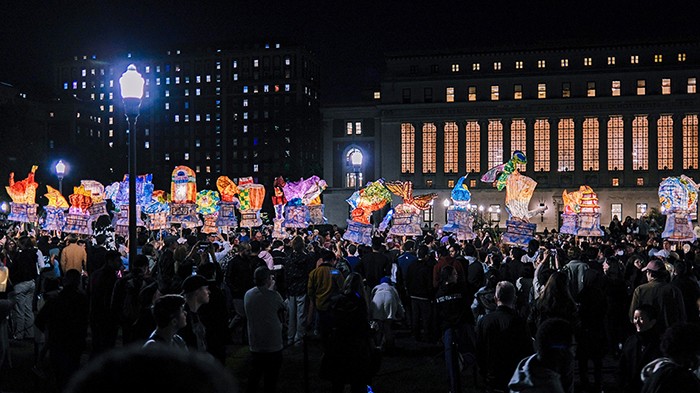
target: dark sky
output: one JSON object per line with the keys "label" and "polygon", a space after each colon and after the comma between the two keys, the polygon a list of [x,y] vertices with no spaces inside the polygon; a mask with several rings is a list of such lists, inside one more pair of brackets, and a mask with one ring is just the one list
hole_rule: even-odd
{"label": "dark sky", "polygon": [[379,80],[383,67],[383,54],[397,51],[453,49],[499,49],[560,45],[592,45],[610,40],[626,43],[678,40],[698,40],[700,36],[700,2],[675,0],[657,1],[626,1],[607,0],[571,1],[561,0],[539,1],[464,0],[460,1],[383,0],[367,1],[317,0],[301,1],[167,1],[29,1],[9,0],[0,14],[0,80],[30,91],[51,83],[52,62],[81,54],[135,51],[186,44],[238,40],[263,42],[290,41],[306,44],[318,54],[322,68],[322,102],[327,103],[355,100],[363,87]]}

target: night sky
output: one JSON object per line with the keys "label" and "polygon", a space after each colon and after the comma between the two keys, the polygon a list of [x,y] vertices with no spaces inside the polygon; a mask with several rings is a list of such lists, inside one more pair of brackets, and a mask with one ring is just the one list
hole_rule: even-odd
{"label": "night sky", "polygon": [[402,51],[464,49],[468,50],[521,49],[525,47],[579,46],[613,42],[633,43],[700,40],[700,2],[674,0],[660,1],[501,1],[497,0],[429,1],[272,1],[131,1],[9,1],[14,4],[4,4],[0,16],[0,80],[35,94],[48,93],[51,87],[52,63],[79,54],[105,54],[178,47],[184,45],[237,41],[256,42],[295,42],[305,44],[317,53],[321,64],[321,99],[324,104],[357,100],[362,89],[378,82],[383,70],[383,54]]}

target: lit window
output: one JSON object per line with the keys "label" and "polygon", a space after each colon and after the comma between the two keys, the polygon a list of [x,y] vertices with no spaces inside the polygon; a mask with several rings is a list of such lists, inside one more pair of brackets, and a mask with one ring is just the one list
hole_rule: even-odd
{"label": "lit window", "polygon": [[[373,94],[373,96],[375,100],[379,100],[381,97],[381,92],[377,91],[376,90]],[[275,87],[275,91],[279,91],[279,87],[277,84]]]}
{"label": "lit window", "polygon": [[477,185],[477,181],[474,179],[470,179],[469,186],[471,188],[475,188]]}
{"label": "lit window", "polygon": [[201,169],[200,165],[196,165],[195,169],[196,173],[200,173],[201,170],[200,167]]}
{"label": "lit window", "polygon": [[584,120],[583,127],[583,171],[599,171],[599,146],[600,142],[599,137],[599,122],[597,118],[588,118]]}
{"label": "lit window", "polygon": [[459,72],[459,64],[452,64],[451,68],[452,70],[452,72]]}
{"label": "lit window", "polygon": [[503,163],[503,126],[500,119],[490,119],[488,126],[488,134],[487,138],[488,148],[488,168],[492,168]]}
{"label": "lit window", "polygon": [[444,159],[444,173],[458,173],[458,153],[459,149],[458,144],[459,139],[458,134],[458,128],[456,122],[447,122],[444,126],[444,151],[443,155]]}
{"label": "lit window", "polygon": [[661,63],[663,60],[663,56],[660,54],[655,54],[654,57],[654,63]]}
{"label": "lit window", "polygon": [[353,123],[351,122],[346,122],[346,134],[348,135],[352,135],[353,133]]}
{"label": "lit window", "polygon": [[478,63],[473,63],[472,66],[473,71],[479,71],[480,69],[480,64]]}
{"label": "lit window", "polygon": [[253,67],[257,67],[255,68],[259,67],[259,61],[258,59],[254,59],[253,62]]}
{"label": "lit window", "polygon": [[180,77],[175,77],[175,84],[179,84],[180,82]]}
{"label": "lit window", "polygon": [[248,99],[244,99],[243,102],[243,107],[248,107]]}
{"label": "lit window", "polygon": [[180,119],[179,115],[175,114],[177,115],[174,115],[174,120],[175,122],[179,122],[180,120]]}
{"label": "lit window", "polygon": [[692,77],[690,78],[688,78],[687,85],[687,93],[690,94],[695,94],[697,90],[696,89],[696,78]]}
{"label": "lit window", "polygon": [[494,62],[494,70],[501,70],[502,64],[501,62]]}
{"label": "lit window", "polygon": [[248,86],[243,86],[243,93],[248,93]]}
{"label": "lit window", "polygon": [[165,110],[169,110],[170,109],[170,105],[167,101],[164,105],[165,106]]}
{"label": "lit window", "polygon": [[614,96],[620,96],[621,92],[621,82],[618,80],[613,80],[611,86],[611,95]]}
{"label": "lit window", "polygon": [[170,95],[169,90],[165,90],[164,92],[164,96],[167,97],[171,96]]}
{"label": "lit window", "polygon": [[551,142],[550,137],[550,125],[548,119],[536,119],[534,126],[534,163],[535,171],[543,171],[547,172],[550,171],[550,146]]}
{"label": "lit window", "polygon": [[184,96],[188,96],[190,95],[189,93],[189,89],[185,89],[184,92]]}
{"label": "lit window", "polygon": [[661,115],[657,121],[658,149],[658,164],[657,168],[660,170],[673,170],[673,117],[670,115]]}
{"label": "lit window", "polygon": [[211,75],[206,75],[206,82],[211,82]]}
{"label": "lit window", "polygon": [[596,93],[595,82],[587,82],[587,97],[595,97],[596,95]]}
{"label": "lit window", "polygon": [[454,102],[454,87],[447,87],[446,90],[446,102]]}
{"label": "lit window", "polygon": [[645,95],[645,84],[646,84],[645,80],[641,79],[639,80],[637,80],[637,95]]}
{"label": "lit window", "polygon": [[649,153],[648,144],[648,133],[649,135],[648,119],[646,115],[637,115],[632,123],[632,156],[633,170],[648,170],[648,159]]}
{"label": "lit window", "polygon": [[494,101],[498,101],[499,99],[499,86],[493,85],[495,86],[491,86],[491,100]]}
{"label": "lit window", "polygon": [[156,78],[156,85],[160,85],[161,83],[160,78]]}
{"label": "lit window", "polygon": [[147,140],[144,144],[144,148],[147,149],[151,148],[150,147],[150,142],[148,141]]}
{"label": "lit window", "polygon": [[573,171],[575,168],[575,155],[574,151],[575,145],[574,134],[574,120],[570,118],[565,119],[560,119],[558,125],[558,166],[559,164],[558,171]]}
{"label": "lit window", "polygon": [[608,170],[613,171],[624,170],[624,123],[621,116],[611,116],[607,123],[608,131]]}
{"label": "lit window", "polygon": [[248,125],[243,125],[243,133],[247,133],[248,131]]}
{"label": "lit window", "polygon": [[422,136],[423,136],[422,152],[423,164],[423,173],[436,173],[436,127],[434,123],[425,123],[423,126]]}
{"label": "lit window", "polygon": [[561,59],[561,67],[564,68],[568,67],[569,63],[568,59]]}
{"label": "lit window", "polygon": [[201,94],[201,90],[200,88],[196,88],[195,93],[196,91],[196,96],[200,96]]}
{"label": "lit window", "polygon": [[402,173],[414,173],[415,163],[415,127],[409,123],[402,123],[401,128],[401,168]]}
{"label": "lit window", "polygon": [[269,92],[269,85],[265,84],[267,85],[264,85],[263,91],[265,92]]}
{"label": "lit window", "polygon": [[243,115],[243,119],[247,120],[248,118],[248,112],[244,112]]}
{"label": "lit window", "polygon": [[199,122],[200,120],[201,122],[201,116],[200,114],[196,114],[195,117],[195,121]]}
{"label": "lit window", "polygon": [[613,177],[612,180],[612,186],[614,187],[618,187],[620,185],[619,182],[619,178],[615,177]]}
{"label": "lit window", "polygon": [[291,61],[290,57],[285,57],[285,65],[287,66],[291,65]]}
{"label": "lit window", "polygon": [[185,153],[184,154],[184,160],[189,160],[189,156],[190,157],[188,152],[187,152]]}
{"label": "lit window", "polygon": [[189,115],[187,114],[184,115],[184,120],[185,122],[189,122]]}
{"label": "lit window", "polygon": [[170,155],[169,153],[165,153],[164,155],[164,159],[165,161],[169,161],[170,159]]}
{"label": "lit window", "polygon": [[448,180],[447,185],[448,188],[454,188],[455,184],[455,180],[451,179],[453,180]]}
{"label": "lit window", "polygon": [[69,86],[68,82],[64,82],[64,86],[63,84],[64,90],[67,90]]}
{"label": "lit window", "polygon": [[633,64],[638,64],[639,62],[639,56],[637,55],[632,55],[630,59],[630,63]]}
{"label": "lit window", "polygon": [[570,98],[571,96],[571,83],[569,82],[563,82],[562,85],[562,98]]}
{"label": "lit window", "polygon": [[588,57],[586,58],[584,58],[584,66],[591,66],[592,64],[592,58]]}
{"label": "lit window", "polygon": [[[512,157],[514,152],[518,150],[526,153],[527,139],[527,135],[526,124],[523,119],[514,119],[511,124],[511,130],[510,134],[511,144],[511,149],[510,153]],[[522,172],[526,169],[526,164],[518,164],[517,169]]]}
{"label": "lit window", "polygon": [[546,67],[546,61],[544,60],[538,60],[538,68],[542,69]]}
{"label": "lit window", "polygon": [[523,69],[523,61],[516,61],[515,64],[515,68],[518,69]]}
{"label": "lit window", "polygon": [[683,169],[698,169],[698,118],[697,114],[693,114],[685,116],[682,122],[683,155]]}
{"label": "lit window", "polygon": [[610,65],[615,65],[616,59],[614,56],[609,56],[607,59],[607,64]]}
{"label": "lit window", "polygon": [[547,97],[546,90],[546,84],[544,83],[539,83],[538,86],[538,99],[544,99]]}
{"label": "lit window", "polygon": [[476,86],[469,86],[468,89],[468,101],[476,101]]}
{"label": "lit window", "polygon": [[671,79],[669,78],[663,78],[662,81],[662,95],[667,95],[671,94]]}
{"label": "lit window", "polygon": [[514,85],[514,99],[517,100],[521,100],[522,98],[522,86],[521,84],[518,84]]}
{"label": "lit window", "polygon": [[679,53],[678,56],[678,60],[679,62],[683,62],[686,61],[686,54],[684,53]]}
{"label": "lit window", "polygon": [[472,120],[467,122],[466,127],[466,172],[471,172],[480,173],[480,124],[476,121]]}
{"label": "lit window", "polygon": [[87,73],[86,74],[86,69],[82,69],[81,74],[82,77],[86,77]]}
{"label": "lit window", "polygon": [[86,87],[86,83],[84,80],[81,84],[82,89],[85,89]]}
{"label": "lit window", "polygon": [[165,79],[165,84],[168,85],[170,84],[170,79],[171,78],[167,77]]}
{"label": "lit window", "polygon": [[362,123],[360,122],[356,122],[355,125],[355,134],[360,135],[362,134]]}
{"label": "lit window", "polygon": [[[644,203],[637,203],[636,206],[636,218],[639,219],[643,217],[647,212],[648,208],[648,204]],[[639,186],[643,186],[644,184],[644,179],[642,178],[637,178],[637,185]]]}
{"label": "lit window", "polygon": [[290,84],[285,84],[285,91],[288,91],[286,92],[290,91]]}

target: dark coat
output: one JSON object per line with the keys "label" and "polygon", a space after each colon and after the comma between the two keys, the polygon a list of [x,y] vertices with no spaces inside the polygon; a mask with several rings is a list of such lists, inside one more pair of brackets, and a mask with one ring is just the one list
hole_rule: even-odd
{"label": "dark coat", "polygon": [[627,339],[624,344],[619,362],[619,373],[620,385],[625,393],[638,393],[641,389],[643,384],[640,378],[640,373],[643,367],[652,361],[662,356],[659,346],[660,344],[660,333],[658,325],[644,332],[634,334]]}
{"label": "dark coat", "polygon": [[355,271],[362,275],[365,280],[366,284],[369,288],[373,288],[378,285],[382,277],[387,276],[391,274],[392,262],[387,256],[374,250],[373,252],[365,254],[361,259]]}
{"label": "dark coat", "polygon": [[48,300],[36,317],[35,323],[38,328],[43,331],[49,330],[47,345],[49,349],[53,351],[56,350],[74,352],[74,351],[81,352],[85,349],[88,324],[88,298],[83,292],[76,288],[64,288],[56,297]]}

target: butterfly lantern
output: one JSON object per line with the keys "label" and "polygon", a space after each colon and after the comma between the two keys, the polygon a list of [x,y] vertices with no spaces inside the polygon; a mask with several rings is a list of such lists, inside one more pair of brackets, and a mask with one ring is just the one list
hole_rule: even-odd
{"label": "butterfly lantern", "polygon": [[403,203],[396,206],[393,213],[393,224],[389,232],[390,235],[403,236],[417,236],[422,234],[421,224],[423,220],[419,212],[430,209],[433,201],[437,197],[437,193],[431,193],[415,196],[413,194],[413,184],[409,181],[394,181],[392,182],[386,182],[384,185],[389,191],[403,199]]}

